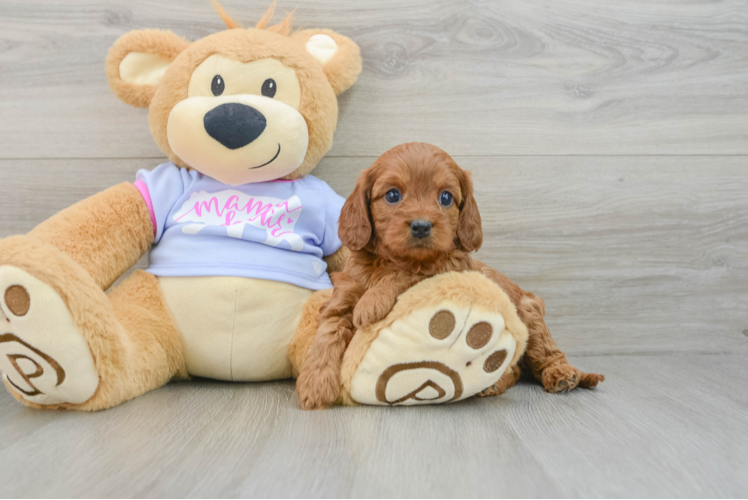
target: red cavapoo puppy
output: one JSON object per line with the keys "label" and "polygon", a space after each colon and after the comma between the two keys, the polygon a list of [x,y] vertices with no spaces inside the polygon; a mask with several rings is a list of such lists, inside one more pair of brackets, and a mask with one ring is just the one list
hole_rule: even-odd
{"label": "red cavapoo puppy", "polygon": [[[479,271],[500,286],[512,300],[529,331],[528,347],[520,364],[529,368],[549,392],[564,392],[577,387],[592,387],[605,378],[600,375],[582,373],[567,362],[564,354],[558,349],[543,320],[544,308],[542,299],[522,290],[504,275],[473,259],[470,253],[479,249],[483,238],[480,218],[469,173],[462,170],[447,153],[432,145],[421,143],[407,143],[387,151],[362,173],[353,192],[342,209],[339,224],[339,237],[351,252],[342,272],[332,274],[334,289],[330,299],[322,308],[318,329],[297,381],[297,389],[303,409],[321,409],[333,404],[339,393],[341,364],[344,352],[356,330],[381,320],[391,311],[399,295],[426,278],[449,271]],[[498,395],[516,383],[520,375],[520,366],[515,366],[491,387],[482,392],[481,396]]]}

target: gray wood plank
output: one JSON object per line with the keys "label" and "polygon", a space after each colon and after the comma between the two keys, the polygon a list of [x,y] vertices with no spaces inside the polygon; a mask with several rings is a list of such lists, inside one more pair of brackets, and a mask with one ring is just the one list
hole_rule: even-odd
{"label": "gray wood plank", "polygon": [[519,414],[529,418],[515,418],[516,429],[520,438],[529,443],[541,465],[568,496],[597,497],[741,497],[748,491],[748,480],[743,472],[746,449],[741,443],[748,431],[745,422],[748,400],[746,396],[746,356],[635,356],[582,359],[583,366],[606,371],[606,386],[593,393],[582,393],[586,403],[583,412],[572,398],[549,402],[537,391]]}
{"label": "gray wood plank", "polygon": [[[683,352],[748,352],[748,173],[744,157],[456,157],[462,166],[473,171],[486,241],[477,256],[546,300],[548,325],[561,346],[572,354]],[[25,232],[60,209],[117,182],[133,179],[138,168],[153,168],[159,159],[107,160],[74,160],[0,160],[0,181],[5,195],[0,200],[0,236]],[[370,165],[374,158],[326,158],[314,173],[344,196],[350,193],[360,170]]]}
{"label": "gray wood plank", "polygon": [[[474,172],[486,243],[477,256],[547,300],[547,319],[556,340],[582,370],[604,372],[608,379],[596,390],[553,396],[526,382],[501,397],[421,409],[340,408],[314,414],[300,411],[292,383],[230,384],[200,380],[172,384],[109,411],[94,414],[30,411],[0,389],[0,480],[3,496],[122,497],[288,496],[745,497],[748,486],[743,464],[748,463],[748,214],[748,33],[745,1],[693,2],[686,0],[509,0],[498,2],[443,0],[424,2],[297,0],[279,5],[281,13],[295,7],[298,27],[329,27],[353,37],[362,48],[365,68],[357,85],[340,99],[341,115],[333,149],[314,173],[343,195],[349,195],[359,171],[389,147],[410,140],[430,141],[448,150],[462,166]],[[224,27],[205,0],[150,2],[143,0],[0,0],[0,237],[25,232],[60,209],[163,161],[148,129],[146,111],[126,107],[109,93],[103,69],[106,52],[116,37],[132,29],[163,28],[195,40]],[[261,17],[270,1],[222,0],[226,9],[247,26]]]}
{"label": "gray wood plank", "polygon": [[0,427],[7,427],[9,411],[32,422],[39,414],[50,415],[49,422],[0,450],[0,479],[3,483],[3,496],[120,497],[290,496],[521,497],[742,497],[748,489],[748,480],[743,469],[748,457],[748,427],[744,426],[748,403],[746,355],[635,356],[579,357],[572,360],[590,370],[605,371],[609,379],[596,390],[549,396],[535,383],[522,383],[499,398],[472,400],[450,406],[390,409],[363,407],[304,413],[299,409],[292,382],[233,384],[199,380],[172,384],[116,408],[95,414],[47,413],[19,407],[4,390],[0,395]]}
{"label": "gray wood plank", "polygon": [[[361,45],[365,69],[358,84],[341,99],[341,119],[331,156],[373,156],[405,140],[433,141],[459,155],[728,154],[748,154],[748,32],[745,28],[748,6],[743,0],[704,2],[660,0],[587,0],[475,2],[468,0],[439,0],[425,3],[375,0],[342,3],[331,0],[298,0],[280,5],[281,11],[295,8],[298,27],[330,27],[353,37]],[[195,40],[223,28],[207,1],[153,2],[142,0],[98,0],[61,3],[54,0],[5,1],[0,3],[0,110],[0,158],[107,158],[161,156],[149,133],[145,111],[126,107],[110,95],[103,70],[105,53],[116,38],[131,29],[162,28]],[[248,26],[260,18],[270,1],[223,0],[226,9]]]}
{"label": "gray wood plank", "polygon": [[53,422],[58,422],[59,418],[56,412],[37,412],[29,413],[23,405],[17,404],[10,394],[3,395],[2,409],[0,409],[0,450],[13,444],[38,431],[46,425]]}

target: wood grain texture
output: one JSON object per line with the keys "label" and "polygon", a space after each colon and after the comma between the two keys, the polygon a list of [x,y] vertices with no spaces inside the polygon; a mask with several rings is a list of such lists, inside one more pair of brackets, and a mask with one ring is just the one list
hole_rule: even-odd
{"label": "wood grain texture", "polygon": [[0,443],[0,474],[4,496],[117,497],[393,497],[643,497],[743,497],[748,484],[743,465],[748,461],[748,427],[744,426],[748,403],[745,356],[687,356],[617,356],[572,359],[587,369],[605,371],[609,378],[598,390],[547,396],[537,384],[523,383],[502,396],[436,407],[383,409],[370,407],[342,408],[319,412],[301,412],[291,383],[237,384],[202,381],[174,383],[112,410],[94,414],[50,413],[21,408],[3,391],[0,395],[0,415],[4,427],[14,430],[16,441]]}
{"label": "wood grain texture", "polygon": [[[458,155],[748,154],[748,5],[742,0],[707,2],[663,0],[510,0],[506,1],[442,0],[411,2],[372,0],[342,3],[334,0],[296,0],[280,5],[281,11],[296,8],[296,22],[299,27],[328,27],[353,37],[361,47],[365,69],[358,84],[341,99],[341,119],[331,156],[376,155],[406,139],[433,142]],[[109,158],[161,156],[149,132],[145,111],[126,107],[110,94],[104,74],[104,58],[114,39],[132,29],[166,28],[194,40],[224,28],[206,0],[154,2],[143,0],[104,0],[61,2],[53,0],[5,0],[0,3],[0,110],[0,158]],[[247,26],[259,19],[270,1],[224,0],[224,7]]]}
{"label": "wood grain texture", "polygon": [[[462,167],[473,171],[478,202],[483,217],[484,245],[477,256],[546,300],[548,325],[563,349],[574,354],[648,353],[665,352],[748,352],[748,272],[748,170],[743,157],[455,157]],[[139,168],[152,168],[161,160],[153,159],[124,160],[0,160],[0,182],[5,190],[0,217],[1,236],[24,232],[61,209],[108,186],[133,178]],[[360,171],[375,160],[371,158],[326,158],[314,173],[345,197],[349,194]]]}
{"label": "wood grain texture", "polygon": [[[233,384],[199,380],[171,384],[114,409],[95,414],[31,411],[0,389],[0,497],[290,497],[745,497],[748,486],[743,464],[748,463],[748,161],[748,6],[743,0],[437,0],[406,2],[395,0],[296,0],[278,5],[281,13],[296,7],[297,27],[329,27],[352,37],[361,47],[365,68],[358,83],[340,98],[340,118],[333,148],[314,173],[344,196],[349,194],[360,171],[387,149],[404,141],[425,140],[444,148],[474,174],[486,241],[477,256],[546,300],[548,322],[555,337],[577,367],[608,376],[598,389],[553,397],[533,383],[522,383],[501,397],[419,409],[342,408],[321,412],[301,412],[292,382]],[[0,0],[0,237],[27,231],[62,208],[164,161],[148,130],[147,111],[126,107],[109,92],[103,69],[107,49],[119,36],[133,29],[166,28],[194,40],[224,28],[206,0]],[[260,18],[271,1],[221,0],[225,8],[248,27]]]}

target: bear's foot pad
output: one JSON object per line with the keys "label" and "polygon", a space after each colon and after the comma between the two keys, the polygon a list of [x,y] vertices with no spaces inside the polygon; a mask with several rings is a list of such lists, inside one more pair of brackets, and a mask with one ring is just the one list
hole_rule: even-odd
{"label": "bear's foot pad", "polygon": [[77,404],[85,402],[94,394],[98,385],[98,375],[88,344],[79,332],[71,314],[61,297],[50,286],[22,270],[12,266],[0,266],[0,369],[9,389],[27,401],[43,405],[67,403]]}
{"label": "bear's foot pad", "polygon": [[517,341],[506,328],[505,320],[500,313],[472,308],[460,308],[446,302],[437,306],[420,309],[396,321],[380,332],[369,348],[351,381],[350,396],[358,404],[383,405],[412,405],[454,402],[471,397],[495,383],[509,366],[514,357]]}

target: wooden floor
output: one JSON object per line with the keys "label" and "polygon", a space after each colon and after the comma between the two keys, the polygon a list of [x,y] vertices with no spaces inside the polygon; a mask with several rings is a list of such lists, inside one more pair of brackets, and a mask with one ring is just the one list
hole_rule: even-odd
{"label": "wooden floor", "polygon": [[[296,8],[297,27],[332,27],[360,44],[365,68],[357,85],[342,97],[334,148],[314,172],[344,196],[350,193],[358,173],[389,147],[408,141],[429,141],[445,149],[474,174],[486,238],[479,256],[546,300],[549,327],[572,361],[583,369],[605,373],[607,380],[597,390],[550,396],[528,381],[497,398],[419,409],[344,408],[310,413],[300,411],[292,383],[232,384],[201,380],[172,384],[112,410],[95,414],[32,411],[0,393],[0,497],[342,496],[741,497],[748,495],[748,34],[748,4],[742,0],[509,0],[505,1],[295,0],[278,5],[281,12]],[[116,38],[131,29],[162,28],[196,40],[223,27],[206,0],[0,0],[0,237],[23,232],[69,204],[164,161],[149,132],[146,111],[125,107],[109,91],[102,67],[107,50]],[[224,7],[247,26],[260,18],[270,1],[223,0]]]}
{"label": "wooden floor", "polygon": [[65,496],[70,497],[211,497],[215,496],[306,497],[530,497],[641,497],[745,497],[748,487],[747,376],[745,355],[686,355],[572,357],[586,368],[603,371],[609,376],[603,389],[552,398],[534,384],[522,384],[501,397],[428,408],[343,408],[311,413],[300,411],[293,383],[237,384],[204,381],[172,384],[119,407],[97,414],[37,412],[22,408],[5,392],[0,397],[4,419],[0,431],[0,465],[3,497]]}

